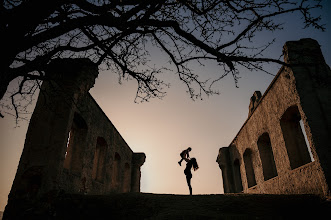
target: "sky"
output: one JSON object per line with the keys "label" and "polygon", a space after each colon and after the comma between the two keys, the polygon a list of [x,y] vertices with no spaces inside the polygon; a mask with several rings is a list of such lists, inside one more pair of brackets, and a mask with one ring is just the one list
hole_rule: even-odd
{"label": "sky", "polygon": [[[184,173],[184,162],[182,167],[177,163],[180,159],[179,153],[188,147],[192,148],[190,156],[196,158],[200,168],[196,172],[192,171],[193,176],[192,181],[193,194],[223,194],[222,176],[216,160],[219,148],[229,145],[247,118],[248,112],[249,100],[256,89],[264,93],[273,79],[273,76],[260,72],[241,71],[237,89],[231,76],[228,76],[218,83],[217,87],[221,94],[208,97],[202,100],[192,101],[186,91],[185,85],[170,73],[165,73],[164,77],[166,77],[171,86],[167,91],[167,96],[161,100],[155,99],[142,103],[134,103],[136,92],[136,83],[132,81],[124,81],[121,86],[116,75],[101,70],[94,86],[90,91],[91,94],[134,152],[144,152],[146,156],[146,161],[142,167],[141,191],[149,193],[184,194],[189,194]],[[4,210],[9,192],[15,175],[24,144],[28,121],[21,121],[17,126],[13,117],[5,116],[0,122],[0,211]],[[281,21],[285,23],[284,30],[270,34],[263,34],[257,37],[257,41],[275,37],[277,41],[266,52],[266,56],[279,57],[282,53],[282,47],[286,41],[298,40],[302,38],[313,38],[319,42],[327,64],[331,64],[330,39],[331,28],[330,21],[331,2],[325,0],[323,4],[322,17],[327,29],[323,32],[312,29],[304,29],[299,17],[281,16]],[[211,65],[199,70],[207,74],[214,74],[218,71],[217,66]],[[268,65],[268,70],[276,75],[280,66],[275,65]],[[162,61],[156,61],[157,65]]]}

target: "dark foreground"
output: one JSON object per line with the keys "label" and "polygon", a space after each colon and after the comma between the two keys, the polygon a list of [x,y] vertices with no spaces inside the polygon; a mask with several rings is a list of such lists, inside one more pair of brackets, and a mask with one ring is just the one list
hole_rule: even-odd
{"label": "dark foreground", "polygon": [[50,203],[45,201],[36,207],[31,207],[23,212],[21,211],[15,213],[15,219],[120,219],[187,219],[191,220],[198,219],[271,219],[329,219],[331,211],[331,202],[318,196],[312,195],[259,195],[237,194],[215,195],[196,195],[192,196],[180,195],[147,194],[133,193],[128,193],[126,194],[113,194],[101,196],[64,194],[58,197]]}

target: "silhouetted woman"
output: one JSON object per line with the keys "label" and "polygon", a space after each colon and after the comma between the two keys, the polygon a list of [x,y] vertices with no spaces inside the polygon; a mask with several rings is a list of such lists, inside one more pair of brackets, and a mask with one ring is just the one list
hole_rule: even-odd
{"label": "silhouetted woman", "polygon": [[186,176],[187,183],[189,188],[190,194],[191,196],[192,194],[191,180],[192,176],[191,169],[193,168],[195,172],[199,167],[195,158],[192,158],[187,162],[186,167],[184,171],[184,173]]}

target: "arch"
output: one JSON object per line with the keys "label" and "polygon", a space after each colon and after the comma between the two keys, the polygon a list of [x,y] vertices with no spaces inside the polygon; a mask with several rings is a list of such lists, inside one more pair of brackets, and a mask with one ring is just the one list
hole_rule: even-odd
{"label": "arch", "polygon": [[120,185],[120,177],[121,169],[120,171],[121,155],[120,157],[119,153],[115,152],[114,158],[113,173],[113,184],[116,188],[117,187]]}
{"label": "arch", "polygon": [[248,189],[249,188],[256,185],[256,182],[254,170],[252,158],[252,151],[250,149],[246,149],[243,155],[245,167],[247,180],[248,185]]}
{"label": "arch", "polygon": [[100,182],[103,182],[105,173],[106,161],[107,143],[103,137],[98,137],[97,140],[94,156],[93,166],[92,173],[92,178]]}
{"label": "arch", "polygon": [[271,179],[272,178],[278,175],[276,167],[273,153],[271,143],[270,138],[268,133],[263,133],[259,138],[257,142],[259,153],[262,164],[264,179],[265,180]]}
{"label": "arch", "polygon": [[233,165],[233,174],[234,182],[235,192],[239,192],[243,191],[242,180],[241,178],[240,165],[239,159],[235,159]]}
{"label": "arch", "polygon": [[115,161],[120,161],[121,159],[121,155],[120,157],[119,153],[115,152],[115,157],[114,155]]}
{"label": "arch", "polygon": [[301,117],[298,107],[296,105],[288,108],[285,112],[281,118],[280,123],[286,148],[288,155],[290,163],[291,169],[294,169],[310,162],[311,162],[311,158],[309,152],[308,147],[306,143],[302,129],[300,125]]}
{"label": "arch", "polygon": [[129,164],[130,163],[125,163],[124,169],[124,173],[123,188],[123,192],[130,192],[131,184],[131,168]]}
{"label": "arch", "polygon": [[83,162],[82,160],[85,147],[86,143],[86,141],[85,141],[88,128],[86,123],[84,119],[76,112],[75,111],[71,129],[68,135],[68,139],[66,147],[65,156],[64,154],[65,159],[64,162],[63,167],[76,173],[80,175],[82,170]]}

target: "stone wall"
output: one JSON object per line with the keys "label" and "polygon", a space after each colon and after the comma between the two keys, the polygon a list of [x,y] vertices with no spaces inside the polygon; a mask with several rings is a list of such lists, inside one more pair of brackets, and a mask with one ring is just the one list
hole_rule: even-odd
{"label": "stone wall", "polygon": [[268,193],[279,194],[288,193],[293,194],[308,193],[329,195],[329,186],[331,182],[330,174],[331,170],[330,161],[331,155],[329,139],[331,122],[330,117],[331,108],[330,85],[331,71],[325,62],[318,43],[311,39],[303,39],[295,42],[287,42],[284,47],[284,60],[288,64],[282,67],[262,97],[258,98],[258,91],[253,94],[249,108],[249,116],[234,139],[229,146],[220,149],[217,161],[222,170],[224,193],[242,192],[247,193]]}
{"label": "stone wall", "polygon": [[[89,93],[80,102],[81,107],[75,111],[73,120],[69,134],[69,138],[67,145],[66,155],[63,162],[64,166],[59,186],[67,192],[77,192],[81,191],[85,193],[94,194],[102,194],[112,192],[138,192],[141,190],[135,186],[140,184],[140,168],[143,164],[145,160],[145,155],[141,153],[133,153],[131,149]],[[78,169],[73,165],[78,162],[79,166]],[[136,157],[141,158],[138,164],[136,161]],[[83,124],[80,128],[79,124]],[[139,176],[138,180],[135,176]]]}
{"label": "stone wall", "polygon": [[104,194],[112,192],[140,192],[140,168],[145,160],[145,153],[134,153],[92,97],[88,92],[93,85],[98,74],[97,66],[87,59],[64,59],[52,61],[47,72],[50,80],[43,82],[35,109],[30,121],[23,151],[9,197],[6,212],[10,217],[10,211],[14,212],[28,204],[32,203],[46,196],[57,194],[62,192],[88,194]]}

